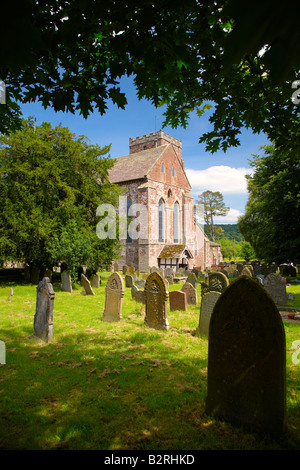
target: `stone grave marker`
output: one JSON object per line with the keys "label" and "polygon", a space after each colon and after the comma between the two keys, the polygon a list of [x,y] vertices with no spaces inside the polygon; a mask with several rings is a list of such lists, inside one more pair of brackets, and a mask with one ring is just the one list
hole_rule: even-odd
{"label": "stone grave marker", "polygon": [[146,306],[145,319],[144,321],[147,326],[157,329],[168,330],[169,326],[167,315],[167,305],[169,294],[166,280],[161,276],[158,272],[154,271],[148,277],[146,281],[145,288],[145,300]]}
{"label": "stone grave marker", "polygon": [[197,303],[197,292],[193,285],[186,281],[184,285],[182,286],[181,291],[186,293],[186,298],[188,306],[189,305],[196,305]]}
{"label": "stone grave marker", "polygon": [[114,270],[114,272],[118,272],[119,270],[119,266],[117,262],[115,262],[113,266]]}
{"label": "stone grave marker", "polygon": [[39,338],[46,342],[51,342],[53,338],[53,314],[54,300],[55,294],[51,283],[49,278],[44,277],[42,281],[40,281],[37,287],[36,312],[34,318],[34,330],[33,332],[34,336]]}
{"label": "stone grave marker", "polygon": [[264,287],[275,303],[276,305],[281,306],[287,305],[286,283],[284,279],[278,274],[274,273],[270,273],[265,277],[264,282]]}
{"label": "stone grave marker", "polygon": [[146,280],[138,278],[137,280],[136,278],[135,285],[140,289],[144,289],[146,281]]}
{"label": "stone grave marker", "polygon": [[112,322],[121,320],[122,316],[122,306],[125,289],[123,280],[121,276],[118,272],[113,272],[110,276],[107,281],[105,289],[105,308],[102,319],[104,321]]}
{"label": "stone grave marker", "polygon": [[13,288],[10,288],[9,294],[7,299],[6,302],[10,302],[12,298],[13,294]]}
{"label": "stone grave marker", "polygon": [[81,276],[81,282],[84,290],[87,296],[88,295],[95,295],[95,294],[91,286],[91,284],[87,277],[82,273]]}
{"label": "stone grave marker", "polygon": [[240,274],[240,276],[247,276],[252,277],[252,273],[248,266],[244,266]]}
{"label": "stone grave marker", "polygon": [[125,285],[126,287],[130,287],[130,289],[133,285],[133,279],[132,275],[126,274],[125,277]]}
{"label": "stone grave marker", "polygon": [[129,269],[129,274],[133,275],[135,271],[135,270],[134,266],[129,266],[128,271]]}
{"label": "stone grave marker", "polygon": [[217,416],[221,419],[254,431],[273,434],[280,434],[285,430],[286,410],[286,357],[285,334],[281,317],[275,304],[262,286],[256,280],[244,275],[226,289],[216,303],[211,317],[209,329],[208,366],[206,414]]}
{"label": "stone grave marker", "polygon": [[209,329],[210,319],[215,305],[221,294],[221,292],[213,291],[208,291],[201,296],[201,301],[199,321],[198,327],[197,327],[195,332],[196,336],[208,338],[209,336]]}
{"label": "stone grave marker", "polygon": [[227,276],[220,272],[213,272],[215,273],[210,273],[208,277],[208,282],[209,290],[212,291],[223,292],[229,285],[229,281],[227,277]]}
{"label": "stone grave marker", "polygon": [[100,275],[93,273],[90,277],[90,283],[92,288],[99,288],[101,284],[101,280]]}
{"label": "stone grave marker", "polygon": [[177,311],[175,310],[186,311],[187,309],[187,304],[186,293],[182,291],[176,290],[174,291],[170,291],[169,293],[169,297],[170,311]]}
{"label": "stone grave marker", "polygon": [[6,364],[6,347],[5,342],[1,340],[0,343],[0,364]]}
{"label": "stone grave marker", "polygon": [[126,274],[127,273],[129,269],[127,265],[124,265],[122,269],[123,274]]}
{"label": "stone grave marker", "polygon": [[65,270],[61,272],[61,276],[62,288],[63,291],[70,292],[71,294],[72,290],[72,286],[71,277],[70,273],[66,270]]}
{"label": "stone grave marker", "polygon": [[197,278],[195,273],[194,272],[190,272],[188,275],[187,279],[186,281],[190,283],[195,289],[197,286]]}
{"label": "stone grave marker", "polygon": [[131,297],[132,299],[137,301],[138,300],[138,296],[139,288],[135,285],[133,285],[131,289]]}

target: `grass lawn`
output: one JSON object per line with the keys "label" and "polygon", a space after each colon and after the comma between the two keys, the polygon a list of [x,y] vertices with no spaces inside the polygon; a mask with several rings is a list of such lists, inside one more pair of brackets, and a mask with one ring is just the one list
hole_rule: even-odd
{"label": "grass lawn", "polygon": [[[293,343],[300,340],[300,323],[284,321],[287,346],[287,433],[279,441],[253,434],[204,414],[207,382],[207,365],[208,341],[192,335],[199,322],[200,287],[198,287],[198,305],[188,308],[188,312],[168,312],[170,331],[158,331],[144,326],[144,306],[132,300],[130,289],[126,288],[123,304],[123,319],[116,323],[102,322],[105,298],[104,289],[109,273],[101,273],[102,286],[95,290],[95,296],[83,296],[79,284],[72,294],[61,291],[58,285],[53,284],[55,292],[53,343],[46,344],[32,337],[37,287],[31,284],[7,282],[0,285],[0,339],[6,344],[6,364],[0,365],[0,449],[141,450],[256,449],[300,449],[300,364],[292,363],[292,356],[296,349]],[[289,306],[300,306],[300,286],[292,286],[287,290],[296,294],[296,300]],[[11,302],[6,302],[10,287],[15,290]],[[177,290],[181,285],[170,285],[170,290]]]}

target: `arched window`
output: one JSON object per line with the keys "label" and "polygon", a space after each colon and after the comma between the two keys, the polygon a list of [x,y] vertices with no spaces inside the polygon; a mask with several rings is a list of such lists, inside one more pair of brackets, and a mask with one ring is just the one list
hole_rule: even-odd
{"label": "arched window", "polygon": [[163,242],[164,240],[164,203],[163,199],[161,199],[159,200],[158,211],[158,240],[159,242]]}
{"label": "arched window", "polygon": [[128,228],[131,221],[132,217],[133,216],[129,215],[129,211],[132,204],[131,198],[127,197],[127,234],[126,243],[131,243],[132,241],[132,240],[128,232]]}
{"label": "arched window", "polygon": [[175,177],[175,169],[173,166],[172,171],[172,176]]}
{"label": "arched window", "polygon": [[161,173],[164,173],[164,165],[162,162],[161,167]]}
{"label": "arched window", "polygon": [[174,205],[173,216],[173,231],[174,243],[178,243],[179,241],[179,203],[177,202],[176,201]]}

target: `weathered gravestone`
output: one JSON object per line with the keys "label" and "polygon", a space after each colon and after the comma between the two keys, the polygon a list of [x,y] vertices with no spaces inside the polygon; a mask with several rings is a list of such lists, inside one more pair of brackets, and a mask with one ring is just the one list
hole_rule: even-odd
{"label": "weathered gravestone", "polygon": [[0,341],[0,364],[6,364],[6,346],[4,342],[2,341]]}
{"label": "weathered gravestone", "polygon": [[114,272],[118,272],[119,270],[119,266],[117,262],[115,262],[113,266],[114,270]]}
{"label": "weathered gravestone", "polygon": [[186,292],[176,290],[174,291],[169,292],[169,297],[170,311],[177,311],[175,310],[186,311],[187,309],[187,305]]}
{"label": "weathered gravestone", "polygon": [[204,337],[209,338],[209,328],[211,316],[215,305],[221,294],[221,292],[214,291],[210,291],[202,295],[201,298],[200,314],[198,326],[195,332],[196,336]]}
{"label": "weathered gravestone", "polygon": [[70,273],[66,270],[65,269],[62,273],[61,271],[61,276],[62,290],[68,292],[72,293],[72,285]]}
{"label": "weathered gravestone", "polygon": [[12,298],[13,294],[13,288],[10,288],[9,294],[7,299],[6,302],[10,302]]}
{"label": "weathered gravestone", "polygon": [[190,283],[195,289],[197,286],[197,278],[195,273],[194,272],[190,272],[188,275],[187,279],[186,281]]}
{"label": "weathered gravestone", "polygon": [[181,291],[186,293],[186,298],[188,306],[189,305],[196,305],[197,303],[197,292],[195,288],[188,282],[184,282],[186,283],[182,286]]}
{"label": "weathered gravestone", "polygon": [[121,320],[122,316],[122,306],[124,294],[124,283],[122,278],[120,274],[115,272],[110,275],[107,281],[105,289],[105,308],[102,319],[104,321],[112,322]]}
{"label": "weathered gravestone", "polygon": [[81,276],[81,282],[84,290],[87,296],[88,295],[95,295],[95,294],[91,286],[91,284],[87,277],[82,273]]}
{"label": "weathered gravestone", "polygon": [[126,265],[124,265],[122,269],[123,274],[126,274],[129,270],[128,266]]}
{"label": "weathered gravestone", "polygon": [[264,287],[275,303],[276,305],[280,306],[287,305],[286,283],[284,279],[278,274],[274,273],[270,273],[265,277],[264,282]]}
{"label": "weathered gravestone", "polygon": [[148,277],[146,281],[145,288],[145,298],[146,306],[145,319],[144,321],[146,325],[152,328],[159,329],[168,330],[169,326],[167,315],[167,303],[169,294],[166,280],[161,276],[158,272],[154,271]]}
{"label": "weathered gravestone", "polygon": [[227,276],[220,272],[209,273],[208,281],[209,291],[223,292],[229,285],[229,281],[227,277]]}
{"label": "weathered gravestone", "polygon": [[130,287],[130,289],[133,285],[133,279],[132,275],[126,274],[125,277],[125,285],[126,287]]}
{"label": "weathered gravestone", "polygon": [[90,277],[90,282],[92,289],[93,287],[95,288],[99,288],[101,283],[101,280],[100,275],[93,273]]}
{"label": "weathered gravestone", "polygon": [[135,284],[139,289],[143,289],[145,286],[146,281],[143,279],[138,279],[140,278],[136,279]]}
{"label": "weathered gravestone", "polygon": [[42,281],[40,281],[37,287],[36,312],[34,318],[34,328],[33,335],[41,339],[46,342],[51,342],[53,337],[53,314],[54,300],[55,294],[51,283],[49,278],[44,277]]}
{"label": "weathered gravestone", "polygon": [[286,359],[285,334],[281,317],[276,306],[260,284],[251,278],[245,276],[240,278],[226,289],[217,302],[212,313],[209,330],[208,368],[206,413],[255,431],[273,434],[279,434],[285,430],[286,410]]}
{"label": "weathered gravestone", "polygon": [[140,302],[144,304],[145,304],[145,293],[144,291],[139,289],[135,284],[131,289],[131,296],[135,301]]}

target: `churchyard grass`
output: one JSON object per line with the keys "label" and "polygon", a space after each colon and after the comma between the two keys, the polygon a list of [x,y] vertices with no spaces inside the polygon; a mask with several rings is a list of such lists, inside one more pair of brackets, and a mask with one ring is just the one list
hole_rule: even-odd
{"label": "churchyard grass", "polygon": [[[300,365],[291,361],[296,349],[294,342],[300,340],[300,323],[284,321],[287,347],[287,435],[278,440],[256,435],[205,415],[208,341],[192,335],[199,322],[200,285],[197,289],[198,306],[189,305],[186,312],[168,311],[169,331],[160,331],[144,326],[144,306],[131,299],[131,289],[126,287],[123,302],[122,321],[112,323],[102,322],[105,300],[104,288],[110,273],[101,273],[102,286],[94,289],[95,296],[80,295],[82,289],[79,284],[72,294],[63,291],[55,284],[53,343],[45,343],[32,337],[36,297],[36,285],[8,282],[0,284],[0,339],[6,344],[6,364],[0,365],[0,449],[24,449],[167,450],[228,449],[300,449]],[[300,302],[300,286],[291,286],[287,291],[295,293],[297,307]],[[6,302],[10,287],[15,289],[11,302]],[[174,284],[169,286],[169,291],[180,289],[182,285]]]}

